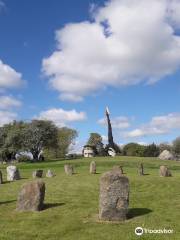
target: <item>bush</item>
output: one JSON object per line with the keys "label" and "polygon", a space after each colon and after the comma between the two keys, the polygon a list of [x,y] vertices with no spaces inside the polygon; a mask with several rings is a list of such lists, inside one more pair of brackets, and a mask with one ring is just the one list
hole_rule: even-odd
{"label": "bush", "polygon": [[20,155],[16,158],[18,162],[28,162],[33,160],[29,157],[30,156],[25,155]]}

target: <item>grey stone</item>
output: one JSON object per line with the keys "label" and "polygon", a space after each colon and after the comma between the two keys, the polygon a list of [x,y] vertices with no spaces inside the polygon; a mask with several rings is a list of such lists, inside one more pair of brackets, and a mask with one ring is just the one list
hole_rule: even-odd
{"label": "grey stone", "polygon": [[20,178],[20,174],[18,168],[15,166],[11,165],[6,168],[7,172],[7,181],[12,181],[21,179]]}
{"label": "grey stone", "polygon": [[72,165],[68,164],[66,164],[65,166],[64,164],[64,169],[66,174],[69,175],[73,175],[74,173],[74,167]]}
{"label": "grey stone", "polygon": [[94,161],[93,160],[90,164],[90,173],[92,174],[96,174],[96,162]]}
{"label": "grey stone", "polygon": [[39,211],[43,209],[44,205],[43,205],[45,194],[45,183],[41,181],[35,181],[33,182],[25,183],[21,188],[20,192],[18,196],[17,205],[17,211]]}
{"label": "grey stone", "polygon": [[42,178],[43,172],[43,170],[35,170],[34,172],[33,170],[32,177],[35,178]]}
{"label": "grey stone", "polygon": [[171,177],[172,175],[169,169],[165,166],[160,166],[160,168],[159,173],[161,177]]}
{"label": "grey stone", "polygon": [[141,176],[145,175],[144,174],[144,168],[142,162],[138,167],[138,174]]}
{"label": "grey stone", "polygon": [[159,159],[164,160],[171,160],[175,159],[174,155],[169,151],[167,150],[165,150],[161,152],[159,156]]}
{"label": "grey stone", "polygon": [[50,178],[55,176],[55,174],[49,169],[46,174],[46,177]]}
{"label": "grey stone", "polygon": [[126,219],[127,217],[129,201],[129,181],[127,177],[123,176],[120,172],[121,171],[113,170],[108,172],[104,173],[100,179],[100,186],[99,207],[99,217],[101,220],[110,221],[122,221]]}
{"label": "grey stone", "polygon": [[0,184],[4,183],[3,182],[3,178],[1,170],[0,172]]}

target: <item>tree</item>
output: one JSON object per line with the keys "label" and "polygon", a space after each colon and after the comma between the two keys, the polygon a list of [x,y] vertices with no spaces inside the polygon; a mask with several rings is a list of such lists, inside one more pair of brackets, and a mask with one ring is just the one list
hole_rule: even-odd
{"label": "tree", "polygon": [[147,157],[157,157],[159,155],[160,151],[158,147],[155,143],[153,143],[147,146],[146,147],[145,151],[144,152],[144,156]]}
{"label": "tree", "polygon": [[165,150],[167,150],[171,152],[172,150],[172,146],[169,144],[165,142],[161,143],[160,143],[158,147],[159,147],[159,149],[160,153],[164,151]]}
{"label": "tree", "polygon": [[175,154],[176,155],[180,155],[180,137],[177,137],[173,142],[173,151]]}
{"label": "tree", "polygon": [[56,151],[56,157],[63,157],[67,154],[69,149],[71,145],[73,145],[75,140],[78,135],[77,131],[76,130],[65,127],[61,128],[59,128],[58,131],[58,147]]}
{"label": "tree", "polygon": [[138,144],[139,143],[132,143],[134,142],[126,144],[123,148],[123,155],[132,156],[144,156],[144,153],[146,146]]}
{"label": "tree", "polygon": [[103,156],[105,154],[104,145],[102,141],[102,138],[100,134],[96,133],[91,133],[89,138],[87,142],[87,145],[89,145],[95,148],[97,152],[97,153],[99,156]]}
{"label": "tree", "polygon": [[[31,152],[35,161],[40,160],[40,153],[46,151],[46,150],[51,151],[57,156],[64,156],[67,152],[74,139],[75,139],[77,135],[77,131],[69,128],[59,128],[54,125],[51,121],[39,120],[33,120],[30,122],[20,122],[14,121],[13,123],[7,124],[0,128],[0,158],[5,161],[8,161],[15,158],[16,153]],[[41,158],[42,160],[42,155]]]}
{"label": "tree", "polygon": [[23,131],[23,143],[22,143],[24,151],[29,151],[32,153],[34,161],[35,161],[39,160],[39,156],[43,148],[52,148],[56,149],[58,145],[58,129],[51,121],[39,120],[33,120],[29,123],[28,123]]}
{"label": "tree", "polygon": [[19,122],[15,121],[13,123],[7,124],[0,128],[0,154],[2,159],[6,161],[8,161],[14,159],[17,152],[21,150],[22,146],[23,138],[22,133],[22,129],[26,128],[25,127],[25,125],[23,122]]}

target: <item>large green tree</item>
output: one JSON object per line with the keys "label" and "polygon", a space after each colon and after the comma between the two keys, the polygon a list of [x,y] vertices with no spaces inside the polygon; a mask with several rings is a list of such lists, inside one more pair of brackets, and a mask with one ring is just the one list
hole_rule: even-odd
{"label": "large green tree", "polygon": [[71,147],[75,144],[75,140],[78,135],[77,131],[74,129],[72,129],[67,127],[63,127],[58,129],[58,134],[57,145],[55,149],[50,148],[46,147],[44,150],[45,156],[47,156],[49,158],[59,158],[63,157],[69,152],[70,148]]}
{"label": "large green tree", "polygon": [[58,129],[58,141],[57,156],[59,156],[63,157],[67,154],[70,149],[70,145],[71,147],[74,143],[75,145],[75,139],[77,138],[78,134],[76,130],[69,128],[65,127]]}
{"label": "large green tree", "polygon": [[132,143],[134,142],[126,144],[123,148],[123,155],[132,156],[144,156],[144,152],[146,148],[146,146],[138,144],[139,143]]}
{"label": "large green tree", "polygon": [[32,153],[34,161],[35,161],[39,160],[39,156],[41,152],[44,148],[52,148],[56,149],[58,145],[58,129],[51,121],[43,120],[33,120],[29,123],[28,123],[23,131],[23,141],[22,146],[25,151],[29,151]]}
{"label": "large green tree", "polygon": [[47,150],[54,153],[53,157],[57,157],[64,156],[68,151],[69,147],[77,136],[76,130],[65,127],[63,128],[59,128],[50,121],[42,120],[33,120],[30,122],[22,122],[24,121],[18,122],[14,121],[13,123],[7,124],[0,128],[0,159],[7,161],[15,158],[16,153],[19,153],[27,151],[32,153],[34,161],[40,160],[39,157],[42,151],[46,153]]}
{"label": "large green tree", "polygon": [[23,130],[26,126],[26,123],[14,121],[13,123],[7,124],[0,128],[0,154],[2,159],[7,161],[15,158],[15,156],[17,152],[22,150],[23,142]]}

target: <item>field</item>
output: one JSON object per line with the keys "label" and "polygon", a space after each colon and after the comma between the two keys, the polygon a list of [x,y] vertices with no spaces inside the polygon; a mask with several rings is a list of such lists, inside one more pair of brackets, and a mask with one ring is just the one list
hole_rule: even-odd
{"label": "field", "polygon": [[[89,175],[89,164],[92,159],[84,159],[60,161],[49,161],[42,163],[22,163],[18,164],[22,179],[11,183],[7,182],[0,186],[0,240],[65,240],[102,240],[163,239],[180,239],[180,163],[173,161],[163,161],[153,158],[115,157],[117,158],[95,158],[97,165],[97,175]],[[99,222],[98,216],[99,179],[102,173],[111,169],[115,165],[122,165],[126,174],[129,178],[130,182],[130,195],[129,218],[126,222],[116,223]],[[43,178],[46,184],[45,209],[40,212],[32,212],[20,213],[15,211],[16,205],[17,194],[22,184],[32,180],[32,172],[35,168],[44,170],[51,169],[56,173],[56,177],[49,179]],[[135,235],[134,229],[139,226],[150,229],[173,229],[174,234],[145,234],[140,237]],[[161,164],[169,166],[172,171],[173,177],[165,178],[158,177],[158,169]],[[69,176],[65,175],[63,167],[66,162],[71,163],[75,166],[76,174]],[[146,176],[138,176],[137,171],[137,165],[142,162],[144,163]],[[6,165],[0,165],[5,180],[6,177]]]}

